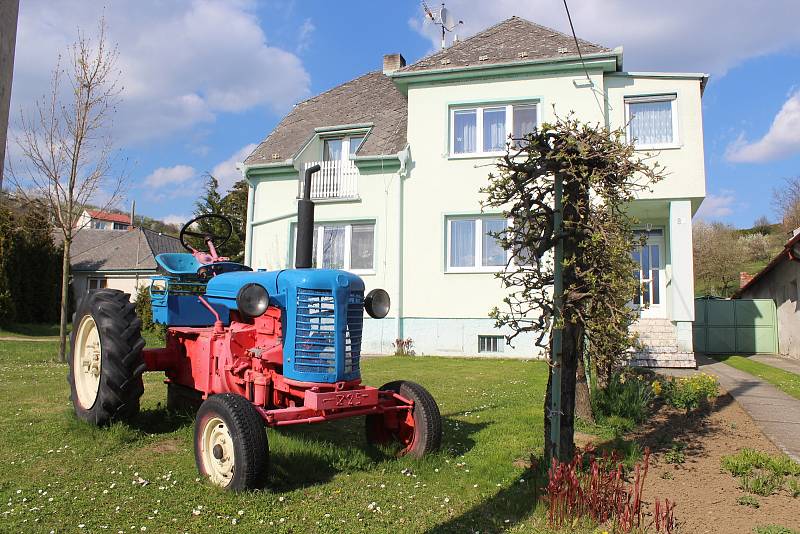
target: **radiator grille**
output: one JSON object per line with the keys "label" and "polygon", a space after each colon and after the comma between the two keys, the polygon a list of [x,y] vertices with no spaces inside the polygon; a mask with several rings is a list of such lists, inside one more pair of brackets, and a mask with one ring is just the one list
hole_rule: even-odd
{"label": "radiator grille", "polygon": [[349,295],[347,311],[347,326],[345,344],[345,373],[349,374],[353,372],[358,372],[360,368],[360,355],[362,339],[363,319],[363,292],[354,292]]}
{"label": "radiator grille", "polygon": [[336,369],[335,338],[335,303],[334,298],[330,290],[321,290],[297,288],[297,307],[295,353],[295,369],[300,372],[323,373],[335,373]]}

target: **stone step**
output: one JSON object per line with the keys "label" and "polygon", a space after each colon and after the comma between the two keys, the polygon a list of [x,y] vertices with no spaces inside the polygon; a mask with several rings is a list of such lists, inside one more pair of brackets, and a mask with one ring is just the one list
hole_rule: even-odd
{"label": "stone step", "polygon": [[629,365],[643,367],[687,368],[696,368],[696,362],[694,353],[688,352],[675,352],[670,353],[648,354],[637,354],[629,361]]}

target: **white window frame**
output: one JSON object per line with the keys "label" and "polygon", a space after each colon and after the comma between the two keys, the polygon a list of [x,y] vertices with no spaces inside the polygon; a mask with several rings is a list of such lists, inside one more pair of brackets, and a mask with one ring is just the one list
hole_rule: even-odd
{"label": "white window frame", "polygon": [[[377,258],[377,225],[375,220],[364,220],[362,221],[335,221],[315,222],[315,228],[317,248],[316,252],[315,263],[319,268],[323,268],[324,247],[318,245],[324,241],[324,226],[344,226],[345,230],[344,249],[344,265],[343,270],[356,274],[363,275],[372,275],[376,274],[375,265]],[[369,269],[351,269],[352,252],[351,248],[352,242],[352,230],[353,226],[361,226],[370,224],[373,228],[373,266]],[[296,251],[297,235],[297,225],[293,222],[293,242],[292,251]],[[294,261],[294,252],[291,257]]]}
{"label": "white window frame", "polygon": [[[513,106],[536,106],[536,123],[537,128],[541,126],[541,108],[539,100],[529,100],[510,103],[484,103],[480,104],[451,106],[449,112],[448,144],[449,156],[452,159],[483,157],[495,157],[505,154],[505,150],[499,150],[487,152],[483,150],[484,145],[483,134],[483,116],[484,110],[489,109],[505,108],[506,116],[505,115],[506,138],[513,133]],[[455,112],[460,111],[472,111],[476,111],[476,152],[455,153]]]}
{"label": "white window frame", "polygon": [[674,148],[680,148],[680,133],[679,128],[677,94],[663,94],[661,95],[633,96],[627,96],[624,98],[625,108],[625,121],[626,137],[629,143],[635,141],[632,139],[630,127],[632,116],[630,109],[630,104],[653,102],[670,102],[672,123],[673,141],[668,143],[644,144],[635,143],[635,150],[669,149]]}
{"label": "white window frame", "polygon": [[349,161],[353,158],[350,155],[350,149],[351,137],[363,137],[361,144],[366,141],[366,132],[362,133],[353,133],[346,135],[330,135],[321,138],[322,144],[321,150],[322,150],[320,161],[330,161],[325,159],[325,141],[340,140],[342,141],[342,158],[339,160],[331,160],[334,161]]}
{"label": "white window frame", "polygon": [[[499,272],[505,269],[506,264],[499,266],[482,266],[483,246],[483,221],[487,219],[503,219],[499,214],[480,214],[478,215],[470,215],[446,216],[446,229],[445,272],[450,273],[494,273]],[[453,221],[463,221],[466,220],[475,220],[475,264],[472,266],[451,266],[451,247],[452,225]],[[506,251],[506,263],[510,258],[510,251]],[[510,220],[506,219],[507,227],[510,227]]]}

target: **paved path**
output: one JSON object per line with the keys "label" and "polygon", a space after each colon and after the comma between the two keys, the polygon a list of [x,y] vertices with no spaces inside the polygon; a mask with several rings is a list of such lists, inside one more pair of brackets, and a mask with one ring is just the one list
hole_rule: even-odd
{"label": "paved path", "polygon": [[676,376],[684,376],[700,371],[718,376],[721,387],[729,393],[748,413],[766,436],[781,450],[800,463],[800,401],[784,393],[768,383],[754,376],[697,353],[698,371],[678,369],[669,370],[668,374]]}
{"label": "paved path", "polygon": [[800,360],[771,355],[753,355],[746,358],[751,360],[775,367],[793,373],[800,375]]}

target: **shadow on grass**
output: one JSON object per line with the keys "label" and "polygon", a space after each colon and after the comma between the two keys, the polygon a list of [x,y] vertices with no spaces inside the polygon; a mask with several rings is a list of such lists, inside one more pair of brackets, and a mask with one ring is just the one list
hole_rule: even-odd
{"label": "shadow on grass", "polygon": [[[59,325],[57,324],[14,323],[3,325],[0,335],[6,334],[30,337],[51,337],[59,335]],[[69,334],[72,325],[68,325],[67,332]]]}
{"label": "shadow on grass", "polygon": [[[395,459],[397,449],[390,447],[376,447],[366,442],[364,417],[357,417],[321,424],[288,426],[273,430],[283,438],[289,438],[294,442],[291,450],[276,450],[271,457],[271,487],[278,491],[289,491],[302,487],[325,483],[339,473],[365,471],[373,467],[378,463]],[[452,458],[463,454],[475,445],[474,435],[487,425],[487,423],[468,423],[443,417],[443,438],[441,450],[437,455]]]}
{"label": "shadow on grass", "polygon": [[547,473],[541,457],[535,459],[534,466],[523,473],[520,478],[525,482],[518,481],[507,487],[502,488],[495,494],[479,503],[460,515],[425,531],[432,534],[474,532],[500,532],[508,529],[532,516],[540,506],[546,506],[539,500],[547,483]]}

